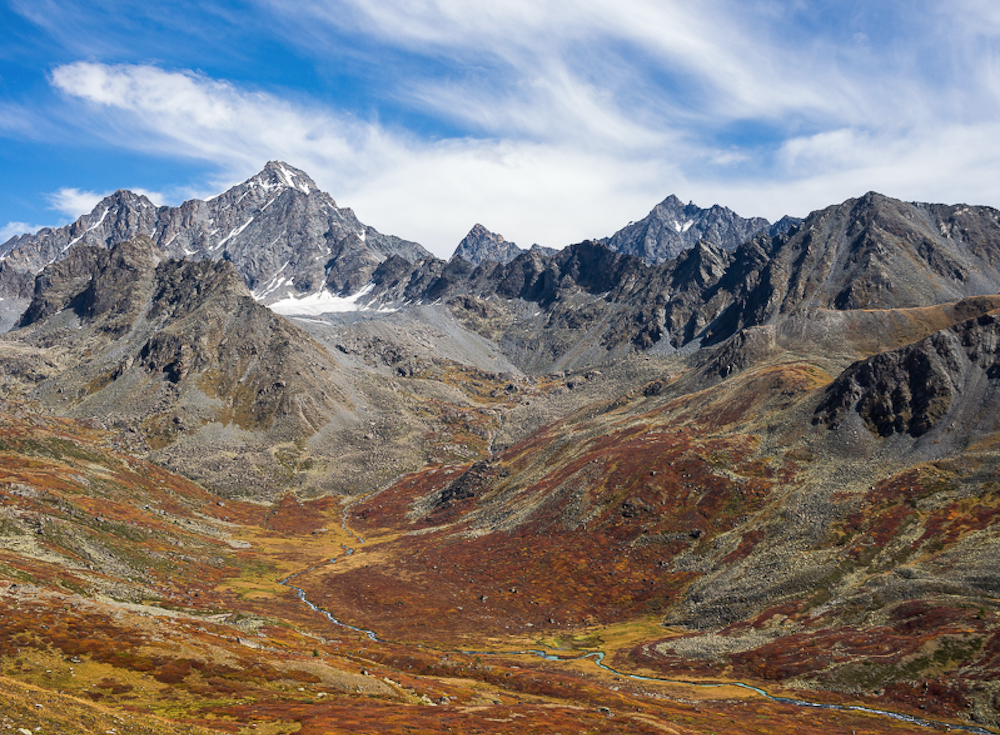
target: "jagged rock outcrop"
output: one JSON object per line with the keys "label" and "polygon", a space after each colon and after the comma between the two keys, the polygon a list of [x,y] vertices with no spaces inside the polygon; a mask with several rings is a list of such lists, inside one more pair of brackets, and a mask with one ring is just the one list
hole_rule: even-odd
{"label": "jagged rock outcrop", "polygon": [[[768,231],[771,226],[766,219],[758,217],[747,219],[741,217],[726,207],[715,205],[707,209],[700,208],[692,202],[685,205],[673,194],[655,206],[645,218],[630,224],[604,240],[611,249],[639,257],[652,266],[677,257],[682,252],[702,240],[724,250],[732,250],[761,231]],[[794,219],[785,217],[781,222],[779,230],[794,226]]]}
{"label": "jagged rock outcrop", "polygon": [[151,284],[153,268],[165,258],[148,237],[141,236],[109,250],[83,245],[72,248],[65,258],[52,264],[36,277],[32,300],[18,323],[18,327],[27,327],[48,318],[65,309],[72,308],[84,322],[102,321],[100,329],[112,336],[120,336],[126,332],[138,317]]}
{"label": "jagged rock outcrop", "polygon": [[451,258],[460,258],[476,266],[480,265],[483,261],[489,260],[504,264],[508,263],[521,254],[522,250],[515,244],[504,239],[502,235],[490,231],[480,224],[476,224],[461,242]]}
{"label": "jagged rock outcrop", "polygon": [[989,431],[997,431],[997,412],[1000,408],[994,396],[1000,380],[1000,316],[988,314],[961,323],[903,348],[879,354],[851,366],[831,384],[816,411],[814,422],[834,426],[841,424],[850,413],[857,413],[871,432],[883,437],[901,434],[919,437],[927,433],[952,411],[963,423],[963,431],[982,430],[980,425],[985,419]]}
{"label": "jagged rock outcrop", "polygon": [[506,478],[508,474],[503,467],[492,463],[486,460],[482,460],[474,464],[457,478],[442,489],[440,493],[434,501],[430,513],[437,514],[446,512],[454,505],[475,497],[486,488],[497,482]]}

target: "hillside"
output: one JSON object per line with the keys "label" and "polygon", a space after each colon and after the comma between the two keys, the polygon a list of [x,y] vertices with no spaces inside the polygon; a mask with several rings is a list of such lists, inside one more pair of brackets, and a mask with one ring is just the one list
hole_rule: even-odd
{"label": "hillside", "polygon": [[148,238],[137,238],[107,250],[79,244],[37,276],[35,293],[16,330],[1,338],[0,371],[17,390],[61,415],[90,418],[129,433],[135,450],[226,495],[270,499],[290,488],[311,494],[372,488],[437,456],[472,456],[454,441],[474,448],[487,441],[496,418],[491,406],[443,379],[450,374],[462,375],[470,370],[447,360],[406,358],[407,369],[390,357],[360,365],[342,339],[336,349],[327,349],[306,332],[256,302],[229,262],[169,260]]}
{"label": "hillside", "polygon": [[[578,642],[585,651],[601,645],[604,627],[655,615],[666,627],[661,637],[618,653],[614,665],[680,678],[726,675],[836,692],[874,708],[887,701],[942,717],[964,714],[996,728],[993,710],[997,607],[996,560],[1000,550],[994,519],[998,439],[996,422],[958,425],[959,409],[913,419],[931,422],[924,440],[900,442],[871,422],[863,424],[865,398],[857,402],[859,416],[828,429],[827,416],[874,359],[849,367],[836,381],[817,364],[792,360],[753,365],[708,390],[691,391],[691,375],[675,371],[613,401],[599,401],[460,473],[435,470],[412,476],[356,507],[351,517],[365,533],[386,541],[363,552],[379,555],[378,569],[364,571],[365,587],[379,592],[374,598],[350,595],[361,583],[354,571],[332,570],[312,583],[345,609],[407,640],[454,642],[481,635],[537,634]],[[978,364],[949,373],[957,405],[982,407],[976,416],[996,416],[996,408],[981,404],[985,382],[967,371],[989,370],[994,360],[981,354]],[[443,622],[432,632],[374,602],[388,597],[431,608]],[[901,361],[920,346],[991,327],[992,314],[946,328],[899,352]]]}

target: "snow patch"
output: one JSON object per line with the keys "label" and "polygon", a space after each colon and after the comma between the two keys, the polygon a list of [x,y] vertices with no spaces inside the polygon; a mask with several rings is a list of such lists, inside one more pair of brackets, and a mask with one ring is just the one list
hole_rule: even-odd
{"label": "snow patch", "polygon": [[284,165],[279,162],[277,165],[277,173],[283,184],[290,188],[298,189],[299,190],[306,194],[310,194],[310,187],[306,184],[297,182],[296,175],[287,169]]}
{"label": "snow patch", "polygon": [[229,233],[229,234],[215,245],[213,249],[217,249],[221,248],[232,238],[243,232],[253,221],[255,217],[251,217],[248,221],[238,228]]}
{"label": "snow patch", "polygon": [[290,297],[277,302],[269,306],[271,310],[284,316],[317,316],[327,313],[336,313],[358,311],[364,309],[357,302],[364,296],[372,292],[376,284],[370,283],[354,295],[343,297],[335,296],[324,288],[318,292],[301,298]]}
{"label": "snow patch", "polygon": [[70,242],[64,247],[62,252],[64,252],[81,240],[82,240],[85,235],[94,230],[102,224],[110,210],[110,207],[106,207],[97,223],[91,226],[81,235]]}
{"label": "snow patch", "polygon": [[290,265],[290,261],[286,261],[275,273],[269,281],[264,284],[261,288],[252,292],[252,295],[256,300],[261,301],[274,291],[280,288],[291,280],[280,275],[284,269]]}
{"label": "snow patch", "polygon": [[282,188],[282,184],[278,182],[273,182],[255,179],[253,183],[255,187],[259,187],[264,190],[265,193],[269,193],[273,190],[279,190]]}

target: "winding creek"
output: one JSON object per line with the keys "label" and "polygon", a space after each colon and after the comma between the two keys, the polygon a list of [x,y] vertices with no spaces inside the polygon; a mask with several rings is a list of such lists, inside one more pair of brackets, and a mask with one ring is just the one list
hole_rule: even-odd
{"label": "winding creek", "polygon": [[[460,650],[454,652],[466,655],[493,656],[530,656],[553,662],[569,663],[589,659],[598,667],[619,677],[635,681],[652,682],[707,688],[734,687],[747,690],[776,703],[806,708],[848,712],[859,712],[891,719],[922,727],[974,733],[978,735],[998,735],[995,731],[976,726],[929,720],[901,713],[855,705],[828,704],[770,694],[764,689],[739,681],[717,683],[650,677],[618,670],[605,663],[606,654],[602,650],[571,657],[555,655],[540,649],[527,649],[511,651],[490,651]],[[343,543],[344,554],[338,557],[326,559],[306,569],[284,578],[279,583],[293,590],[298,598],[313,611],[322,615],[332,624],[362,634],[375,643],[391,643],[372,630],[352,625],[341,620],[309,599],[304,589],[293,584],[294,578],[307,574],[320,567],[334,563],[355,553],[355,549]],[[343,514],[342,529],[361,544],[366,541],[349,529],[347,523],[348,505]]]}

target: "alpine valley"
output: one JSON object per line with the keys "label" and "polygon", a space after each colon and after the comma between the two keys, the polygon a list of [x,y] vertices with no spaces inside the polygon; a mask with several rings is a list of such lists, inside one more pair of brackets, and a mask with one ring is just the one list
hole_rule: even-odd
{"label": "alpine valley", "polygon": [[210,200],[160,208],[141,195],[119,190],[71,225],[12,238],[0,250],[0,728],[22,733],[852,733],[1000,732],[1000,211],[980,206],[907,203],[874,193],[776,223],[669,198],[616,233],[556,250],[520,247],[477,223],[447,262],[417,244],[367,227],[292,165],[271,161],[258,175]]}

